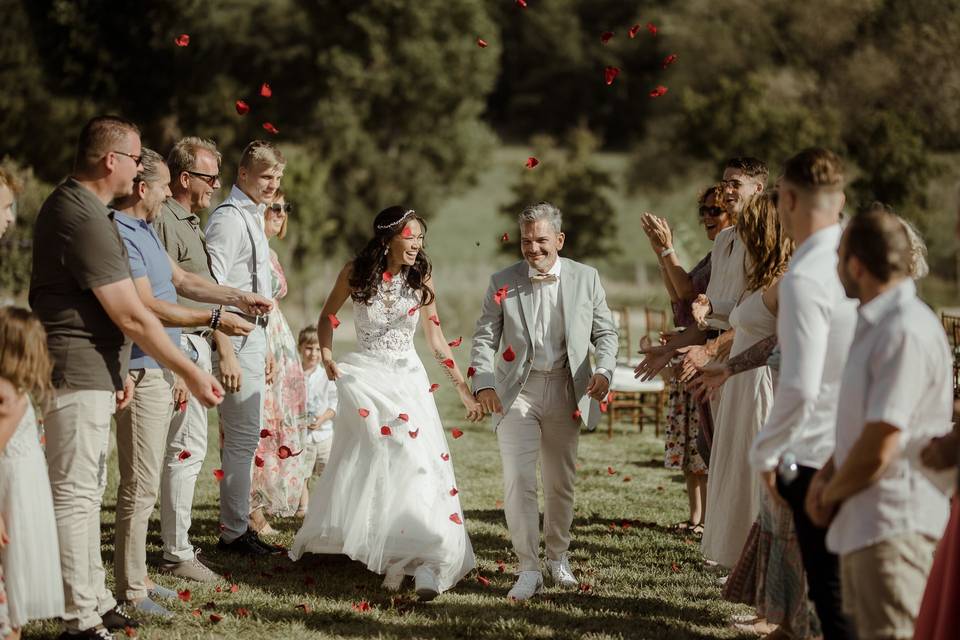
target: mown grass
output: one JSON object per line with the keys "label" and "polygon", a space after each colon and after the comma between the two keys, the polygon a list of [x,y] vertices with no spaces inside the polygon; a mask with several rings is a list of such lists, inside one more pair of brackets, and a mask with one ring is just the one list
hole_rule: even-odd
{"label": "mown grass", "polygon": [[[155,575],[165,587],[191,590],[190,601],[170,603],[177,616],[170,622],[148,622],[138,631],[141,638],[487,638],[738,638],[726,623],[729,614],[743,610],[721,600],[715,577],[703,568],[696,540],[670,531],[668,525],[686,518],[682,478],[662,467],[662,442],[650,432],[606,435],[604,426],[581,437],[572,564],[584,586],[584,591],[566,592],[551,588],[533,602],[518,604],[505,600],[516,568],[501,508],[501,472],[495,437],[486,425],[464,426],[453,392],[445,388],[437,394],[448,429],[456,425],[467,431],[460,440],[449,439],[469,531],[478,558],[479,574],[491,582],[484,586],[474,574],[430,604],[416,603],[411,586],[394,598],[380,589],[381,578],[346,558],[309,556],[296,564],[285,558],[248,560],[217,553],[218,519],[217,486],[211,470],[219,466],[217,450],[211,449],[203,468],[194,511],[193,539],[204,551],[203,558],[226,576],[221,585],[208,587]],[[117,460],[114,453],[103,515],[103,556],[111,586]],[[160,561],[159,514],[154,514],[148,539],[148,558],[151,565]],[[285,518],[273,524],[280,532],[278,543],[290,543],[300,521]],[[28,637],[53,637],[60,629],[50,622],[27,627]],[[505,573],[498,572],[498,561],[505,562]],[[219,623],[211,621],[210,615],[223,616]],[[364,601],[371,608],[360,612]]]}

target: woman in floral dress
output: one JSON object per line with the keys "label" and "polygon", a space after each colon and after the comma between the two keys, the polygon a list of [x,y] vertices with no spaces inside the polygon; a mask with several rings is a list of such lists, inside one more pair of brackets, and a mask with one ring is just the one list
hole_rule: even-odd
{"label": "woman in floral dress", "polygon": [[[299,456],[303,449],[301,433],[306,423],[306,393],[304,377],[295,338],[279,307],[279,302],[287,293],[287,284],[284,273],[275,252],[271,251],[271,261],[273,280],[273,296],[277,303],[271,313],[267,330],[269,348],[274,360],[273,377],[266,389],[260,442],[255,455],[251,488],[251,527],[259,533],[269,535],[275,532],[266,520],[266,515],[289,517],[294,515],[297,510],[306,472]],[[264,212],[265,231],[268,238],[285,238],[291,205],[286,203],[283,193],[278,190],[276,197]]]}

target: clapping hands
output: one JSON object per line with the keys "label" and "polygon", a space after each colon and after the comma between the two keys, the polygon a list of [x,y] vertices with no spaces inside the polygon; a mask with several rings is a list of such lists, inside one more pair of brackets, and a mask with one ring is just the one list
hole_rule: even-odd
{"label": "clapping hands", "polygon": [[646,211],[641,217],[641,227],[648,237],[655,252],[659,255],[664,249],[672,246],[672,233],[666,220]]}
{"label": "clapping hands", "polygon": [[692,302],[691,309],[692,315],[699,328],[706,328],[706,319],[712,312],[712,305],[708,297],[704,294],[699,294],[696,299]]}

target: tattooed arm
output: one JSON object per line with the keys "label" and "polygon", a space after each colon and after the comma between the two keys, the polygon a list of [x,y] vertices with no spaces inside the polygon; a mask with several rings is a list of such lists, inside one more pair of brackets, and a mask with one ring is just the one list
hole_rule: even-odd
{"label": "tattooed arm", "polygon": [[777,344],[777,335],[772,335],[760,341],[737,356],[725,362],[715,362],[702,367],[698,376],[689,383],[689,389],[699,401],[703,401],[717,390],[730,376],[764,366]]}

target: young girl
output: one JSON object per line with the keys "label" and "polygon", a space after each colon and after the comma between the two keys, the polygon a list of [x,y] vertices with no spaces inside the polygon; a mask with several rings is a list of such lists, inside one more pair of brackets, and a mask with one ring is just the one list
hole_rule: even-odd
{"label": "young girl", "polygon": [[309,503],[308,481],[319,478],[323,471],[329,458],[333,436],[333,420],[336,416],[337,395],[335,382],[327,378],[326,371],[319,366],[321,350],[318,334],[315,325],[302,329],[298,337],[298,347],[305,379],[307,392],[307,425],[303,437],[304,452],[303,461],[308,476],[304,481],[297,517],[304,517]]}
{"label": "young girl", "polygon": [[[386,576],[383,585],[388,590],[399,590],[405,575],[414,574],[417,596],[426,602],[454,585],[476,565],[464,523],[451,458],[429,380],[412,342],[419,320],[431,350],[456,388],[470,420],[480,420],[482,413],[457,366],[440,325],[431,277],[431,265],[422,247],[427,225],[412,209],[396,206],[380,211],[373,223],[374,235],[353,260],[344,267],[322,310],[318,326],[324,368],[330,380],[337,380],[339,402],[336,432],[329,462],[312,495],[310,509],[289,553],[294,561],[306,552],[344,554]],[[348,297],[354,300],[359,350],[335,362],[331,349],[337,313]]]}
{"label": "young girl", "polygon": [[19,308],[0,308],[0,514],[6,531],[0,534],[0,557],[3,573],[2,586],[6,587],[5,611],[0,610],[0,636],[19,639],[21,626],[32,620],[58,617],[64,614],[64,599],[59,556],[58,536],[45,458],[41,446],[31,395],[41,402],[49,389],[52,368],[47,355],[45,334],[41,324],[30,312]]}

